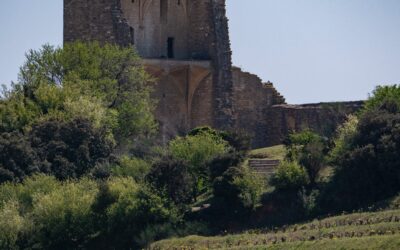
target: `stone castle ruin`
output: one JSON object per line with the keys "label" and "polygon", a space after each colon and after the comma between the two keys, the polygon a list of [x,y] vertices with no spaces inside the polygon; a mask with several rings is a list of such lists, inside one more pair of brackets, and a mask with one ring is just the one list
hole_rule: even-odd
{"label": "stone castle ruin", "polygon": [[259,77],[232,66],[228,24],[225,7],[225,0],[64,0],[64,43],[77,40],[113,43],[123,46],[134,46],[142,58],[146,70],[157,79],[154,96],[159,101],[155,114],[160,126],[160,132],[165,140],[186,132],[195,127],[207,125],[220,129],[238,129],[246,132],[253,137],[253,147],[259,147],[279,144],[289,132],[309,128],[321,133],[327,133],[348,113],[353,112],[361,106],[361,102],[301,105],[287,105],[284,99],[271,83],[263,83]]}

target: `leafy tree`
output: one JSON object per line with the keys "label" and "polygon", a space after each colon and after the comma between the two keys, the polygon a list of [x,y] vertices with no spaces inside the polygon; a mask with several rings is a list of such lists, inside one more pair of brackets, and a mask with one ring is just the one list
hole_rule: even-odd
{"label": "leafy tree", "polygon": [[307,172],[312,186],[315,186],[318,175],[320,171],[324,166],[325,162],[325,156],[329,150],[327,142],[324,138],[313,132],[309,131],[302,131],[304,132],[290,134],[285,141],[285,145],[287,150],[287,154],[286,158],[290,161],[297,161],[300,165],[304,166]]}
{"label": "leafy tree", "polygon": [[4,206],[0,208],[0,249],[6,249],[15,250],[19,249],[17,242],[19,236],[23,230],[25,226],[25,222],[24,218],[20,215],[18,211],[19,207],[17,202],[13,201],[8,201]]}
{"label": "leafy tree", "polygon": [[400,85],[390,85],[388,86],[378,86],[372,93],[372,94],[366,102],[364,106],[364,108],[361,113],[375,110],[380,108],[385,104],[392,103],[396,106],[400,106]]}
{"label": "leafy tree", "polygon": [[353,115],[349,115],[346,120],[344,124],[340,125],[337,129],[336,135],[334,139],[333,140],[333,147],[331,151],[329,153],[329,159],[331,163],[337,164],[339,160],[350,148],[352,144],[352,141],[354,137],[357,132],[357,128],[359,120],[358,120],[357,116]]}
{"label": "leafy tree", "polygon": [[59,179],[79,177],[86,173],[97,164],[103,161],[107,161],[113,149],[112,142],[108,141],[104,131],[94,129],[89,121],[81,119],[77,119],[67,123],[55,121],[50,121],[35,125],[30,133],[30,139],[32,147],[34,148],[42,162],[48,162],[52,173]]}
{"label": "leafy tree", "polygon": [[227,142],[231,148],[231,150],[233,150],[237,152],[235,153],[242,155],[240,156],[244,157],[251,147],[251,138],[245,132],[239,131],[219,131],[207,126],[202,126],[204,127],[198,127],[192,130],[187,134],[190,136],[194,136],[203,134],[207,134],[213,137],[217,137]]}
{"label": "leafy tree", "polygon": [[338,164],[335,170],[333,178],[324,196],[326,208],[339,210],[344,209],[353,209],[365,206],[374,202],[388,198],[396,194],[400,189],[400,160],[399,162],[400,146],[399,142],[400,134],[400,113],[392,113],[385,110],[379,109],[374,111],[369,111],[360,118],[357,128],[357,132],[354,137],[348,151],[337,160]]}
{"label": "leafy tree", "polygon": [[218,177],[222,176],[226,170],[227,171],[230,167],[235,166],[239,166],[243,159],[241,154],[235,151],[231,152],[229,152],[222,155],[220,155],[215,158],[210,162],[209,162],[208,166],[210,174],[210,181],[212,182]]}
{"label": "leafy tree", "polygon": [[227,142],[220,137],[209,133],[200,133],[193,136],[179,137],[173,140],[169,144],[169,149],[170,153],[173,158],[187,162],[189,168],[189,172],[195,181],[192,192],[193,192],[193,197],[197,197],[200,193],[206,191],[209,185],[209,171],[207,163],[213,160],[214,158],[227,152],[228,148]]}
{"label": "leafy tree", "polygon": [[126,178],[124,179],[114,179],[109,182],[109,188],[110,192],[115,198],[116,202],[112,203],[106,210],[107,222],[106,235],[109,247],[106,247],[106,249],[114,248],[119,249],[126,249],[133,248],[138,249],[141,247],[134,237],[137,236],[150,225],[164,224],[175,220],[176,215],[173,209],[169,210],[164,200],[146,187],[138,186],[132,179]]}
{"label": "leafy tree", "polygon": [[133,157],[129,157],[125,155],[121,157],[118,161],[117,165],[113,166],[112,165],[111,171],[114,176],[121,177],[132,177],[136,182],[140,182],[144,181],[145,177],[149,173],[151,168],[151,164],[142,159],[137,158]]}
{"label": "leafy tree", "polygon": [[94,43],[75,42],[67,44],[62,48],[55,48],[46,44],[40,51],[30,51],[27,55],[27,61],[21,68],[18,83],[13,85],[12,90],[5,93],[0,103],[0,132],[7,132],[26,129],[39,121],[55,119],[71,120],[84,117],[90,119],[94,126],[101,126],[106,128],[110,136],[114,135],[119,142],[128,137],[152,133],[155,128],[155,124],[152,113],[154,104],[150,97],[151,87],[148,83],[152,81],[141,66],[139,57],[133,48],[122,48],[115,45]]}
{"label": "leafy tree", "polygon": [[33,127],[26,136],[16,132],[1,134],[0,139],[0,181],[21,181],[27,176],[37,173],[46,173],[55,175],[58,179],[64,179],[80,177],[88,172],[98,164],[109,161],[113,147],[113,143],[108,139],[104,130],[94,128],[88,120],[81,119],[77,119],[69,122],[62,122],[54,120],[43,122]]}
{"label": "leafy tree", "polygon": [[87,179],[83,179],[78,182],[68,182],[63,184],[61,188],[57,189],[46,195],[41,195],[35,199],[33,210],[31,214],[33,226],[30,238],[33,244],[38,245],[43,249],[84,249],[84,247],[91,239],[92,235],[96,233],[96,228],[93,227],[94,223],[94,219],[91,208],[96,196],[97,190],[97,184],[93,181]]}
{"label": "leafy tree", "polygon": [[36,151],[32,148],[30,142],[25,136],[20,133],[16,132],[12,132],[10,133],[6,133],[0,134],[0,183],[8,181],[22,181],[27,175],[31,175],[38,172],[46,172],[50,169],[40,162]]}
{"label": "leafy tree", "polygon": [[194,184],[195,184],[193,176],[190,174],[188,165],[182,161],[169,158],[164,158],[154,164],[153,165],[151,170],[147,177],[148,181],[152,184],[152,186],[162,194],[167,196],[171,201],[180,206],[187,204],[189,204],[197,197],[194,197],[192,192]]}
{"label": "leafy tree", "polygon": [[271,185],[275,187],[277,190],[290,191],[298,191],[309,183],[309,178],[307,173],[305,169],[295,162],[283,161],[278,167],[275,171],[270,180]]}
{"label": "leafy tree", "polygon": [[263,184],[261,179],[245,168],[232,166],[225,171],[222,175],[216,178],[213,184],[213,192],[218,204],[213,204],[226,211],[226,207],[230,207],[230,212],[225,212],[229,215],[245,212],[255,209],[259,202],[261,197]]}

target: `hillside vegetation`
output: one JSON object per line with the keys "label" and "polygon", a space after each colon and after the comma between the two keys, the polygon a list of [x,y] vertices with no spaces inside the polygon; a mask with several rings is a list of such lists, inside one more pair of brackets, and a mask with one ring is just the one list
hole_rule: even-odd
{"label": "hillside vegetation", "polygon": [[400,249],[400,209],[376,212],[360,213],[330,217],[304,224],[297,224],[268,231],[248,232],[243,234],[214,237],[209,237],[191,236],[184,238],[166,240],[154,243],[150,249]]}

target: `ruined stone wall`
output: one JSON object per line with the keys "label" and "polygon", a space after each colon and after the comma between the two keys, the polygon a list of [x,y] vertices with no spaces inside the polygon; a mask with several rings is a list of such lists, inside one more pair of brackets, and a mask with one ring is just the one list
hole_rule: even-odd
{"label": "ruined stone wall", "polygon": [[214,35],[212,59],[215,71],[214,74],[214,89],[213,87],[214,95],[213,99],[214,101],[214,127],[221,129],[227,129],[234,128],[235,124],[234,115],[235,112],[233,102],[233,90],[232,67],[232,53],[230,44],[228,22],[226,14],[226,9],[225,0],[211,0],[212,12],[213,19]]}
{"label": "ruined stone wall", "polygon": [[297,132],[309,129],[321,135],[330,136],[334,132],[338,125],[345,121],[346,116],[355,112],[362,108],[363,102],[358,101],[356,102],[321,103],[317,104],[291,105],[281,104],[283,105],[275,105],[265,110],[264,119],[260,122],[265,126],[265,130],[259,135],[263,138],[263,142],[256,146],[269,146],[281,144],[286,136],[291,132]]}
{"label": "ruined stone wall", "polygon": [[285,100],[274,87],[271,83],[263,83],[261,79],[256,75],[247,72],[243,72],[240,68],[233,67],[233,101],[235,113],[235,128],[244,131],[253,138],[253,146],[256,147],[262,146],[265,140],[265,136],[263,135],[267,129],[266,124],[261,122],[265,119],[265,110],[277,104],[284,104]]}
{"label": "ruined stone wall", "polygon": [[128,24],[122,15],[120,0],[64,0],[64,42],[69,42],[79,40],[87,41],[94,40],[101,42],[115,43],[124,46],[129,45],[131,41]]}

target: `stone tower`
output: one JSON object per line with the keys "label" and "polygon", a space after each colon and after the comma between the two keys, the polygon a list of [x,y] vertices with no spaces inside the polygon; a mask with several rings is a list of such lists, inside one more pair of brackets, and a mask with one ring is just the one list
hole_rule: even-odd
{"label": "stone tower", "polygon": [[234,122],[232,101],[233,95],[231,52],[225,6],[225,0],[64,0],[64,42],[79,40],[87,41],[94,40],[103,43],[107,42],[127,46],[135,46],[138,52],[142,56],[146,70],[158,79],[154,94],[158,101],[156,116],[160,124],[161,132],[167,139],[197,126],[208,125],[218,128],[227,128],[232,127]]}

